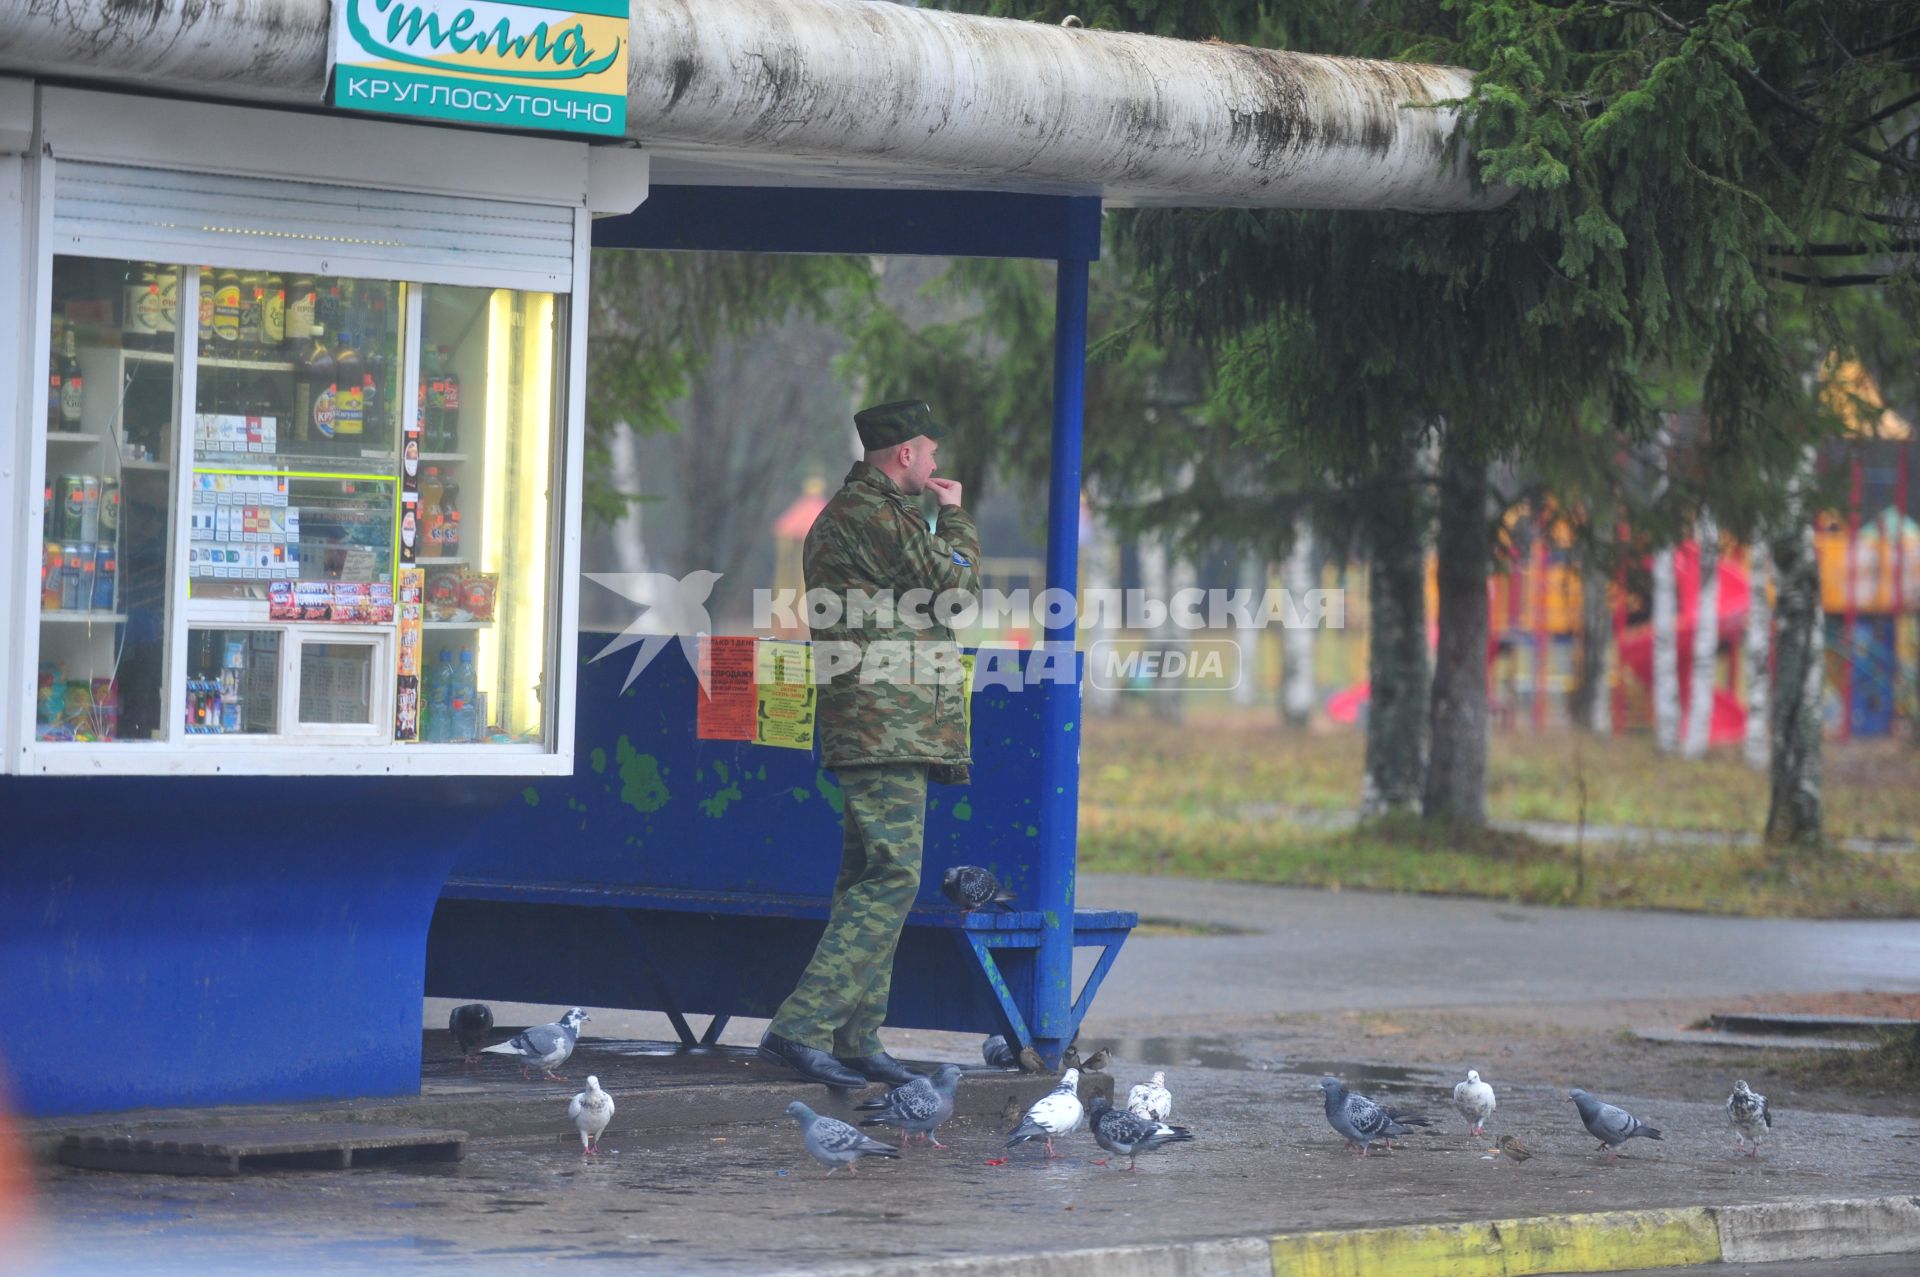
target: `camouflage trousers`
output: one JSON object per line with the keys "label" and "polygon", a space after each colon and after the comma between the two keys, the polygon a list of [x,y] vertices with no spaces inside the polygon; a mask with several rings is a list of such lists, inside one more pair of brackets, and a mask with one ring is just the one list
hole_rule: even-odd
{"label": "camouflage trousers", "polygon": [[887,1013],[895,950],[920,881],[928,776],[926,764],[880,764],[843,767],[836,772],[844,797],[843,857],[824,934],[795,990],[780,1007],[769,1028],[775,1034],[847,1059],[881,1052],[878,1031]]}

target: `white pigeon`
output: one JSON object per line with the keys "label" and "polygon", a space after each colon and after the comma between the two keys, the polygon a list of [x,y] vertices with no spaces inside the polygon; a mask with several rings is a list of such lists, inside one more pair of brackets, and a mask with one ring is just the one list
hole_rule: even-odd
{"label": "white pigeon", "polygon": [[1164,1084],[1165,1075],[1163,1071],[1155,1071],[1150,1082],[1135,1084],[1128,1093],[1126,1107],[1127,1111],[1135,1116],[1155,1122],[1163,1122],[1171,1113],[1172,1095]]}
{"label": "white pigeon", "polygon": [[1736,1132],[1737,1139],[1749,1157],[1757,1157],[1761,1143],[1770,1131],[1771,1115],[1766,1096],[1752,1091],[1745,1080],[1737,1080],[1725,1105],[1729,1118]]}
{"label": "white pigeon", "polygon": [[1064,1073],[1055,1089],[1034,1103],[1028,1110],[1022,1122],[1009,1135],[1005,1145],[1008,1149],[1035,1138],[1044,1138],[1049,1159],[1056,1156],[1051,1143],[1053,1137],[1066,1134],[1076,1129],[1084,1119],[1084,1110],[1077,1093],[1080,1070],[1069,1067]]}
{"label": "white pigeon", "polygon": [[573,1097],[568,1107],[568,1115],[579,1131],[585,1155],[596,1155],[599,1138],[610,1122],[615,1112],[614,1099],[600,1087],[597,1077],[589,1075],[586,1080],[587,1089]]}
{"label": "white pigeon", "polygon": [[1496,1108],[1496,1098],[1492,1087],[1481,1079],[1477,1071],[1469,1069],[1466,1075],[1466,1079],[1455,1086],[1453,1092],[1454,1107],[1470,1125],[1470,1135],[1478,1136],[1484,1135],[1484,1123]]}
{"label": "white pigeon", "polygon": [[566,1080],[552,1071],[571,1055],[576,1044],[580,1024],[591,1019],[582,1008],[574,1007],[556,1022],[529,1028],[506,1042],[485,1048],[483,1052],[521,1057],[524,1078],[531,1068],[541,1068],[548,1080]]}

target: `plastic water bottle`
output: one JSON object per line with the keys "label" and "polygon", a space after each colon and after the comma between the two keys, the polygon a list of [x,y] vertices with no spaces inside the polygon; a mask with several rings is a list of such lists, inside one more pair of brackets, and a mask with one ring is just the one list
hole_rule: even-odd
{"label": "plastic water bottle", "polygon": [[477,707],[477,681],[470,649],[462,649],[453,686],[454,703],[453,714],[454,740],[471,741],[480,738]]}
{"label": "plastic water bottle", "polygon": [[454,672],[449,652],[442,650],[429,682],[428,693],[428,713],[424,736],[428,742],[442,742],[450,739],[453,724],[452,707]]}

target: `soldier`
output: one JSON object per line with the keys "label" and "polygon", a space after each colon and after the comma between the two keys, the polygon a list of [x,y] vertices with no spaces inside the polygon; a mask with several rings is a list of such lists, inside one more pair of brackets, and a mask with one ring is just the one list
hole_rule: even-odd
{"label": "soldier", "polygon": [[[843,857],[825,930],[796,989],[781,1005],[759,1047],[762,1053],[828,1085],[858,1089],[870,1080],[898,1086],[918,1076],[885,1052],[877,1033],[886,1016],[895,950],[920,879],[927,784],[966,784],[970,765],[963,673],[953,632],[935,615],[953,615],[940,605],[978,599],[978,535],[958,482],[933,477],[942,431],[924,401],[896,401],[864,409],[853,418],[866,454],[816,519],[805,542],[804,569],[808,590],[829,590],[844,606],[856,591],[903,601],[910,590],[929,591],[932,605],[849,610],[813,633],[816,667],[829,674],[819,691],[823,764],[836,772],[844,797]],[[936,532],[908,498],[931,492],[940,506]]]}

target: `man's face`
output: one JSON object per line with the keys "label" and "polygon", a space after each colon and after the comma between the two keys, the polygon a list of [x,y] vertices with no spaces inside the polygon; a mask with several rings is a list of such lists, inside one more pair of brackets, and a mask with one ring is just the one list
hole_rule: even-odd
{"label": "man's face", "polygon": [[907,453],[906,472],[901,476],[898,485],[906,495],[920,495],[926,491],[927,481],[937,470],[938,442],[920,435],[905,445]]}

